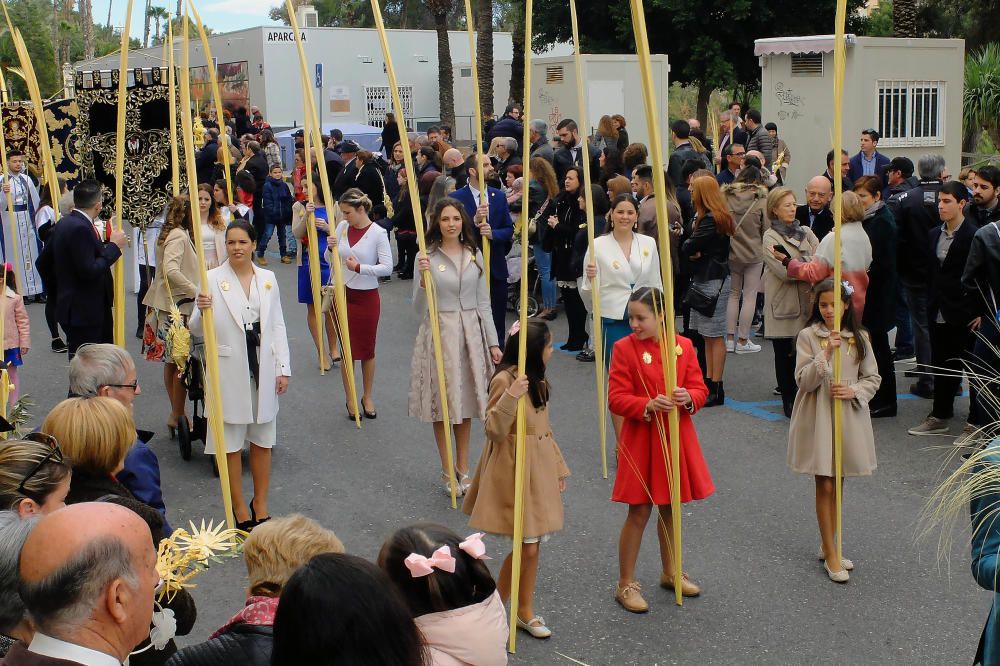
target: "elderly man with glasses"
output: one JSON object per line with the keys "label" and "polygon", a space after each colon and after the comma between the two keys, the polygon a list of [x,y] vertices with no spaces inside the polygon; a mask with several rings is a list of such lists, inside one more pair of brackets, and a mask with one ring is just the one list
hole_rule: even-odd
{"label": "elderly man with glasses", "polygon": [[[101,396],[113,398],[133,411],[135,397],[143,392],[138,382],[134,361],[127,351],[113,344],[89,344],[80,347],[70,364],[69,372],[70,396],[91,397]],[[159,511],[164,518],[164,533],[169,535],[173,531],[166,518],[166,510],[162,494],[158,459],[155,453],[148,445],[154,435],[151,431],[137,430],[136,441],[126,456],[123,469],[116,477],[137,499]]]}

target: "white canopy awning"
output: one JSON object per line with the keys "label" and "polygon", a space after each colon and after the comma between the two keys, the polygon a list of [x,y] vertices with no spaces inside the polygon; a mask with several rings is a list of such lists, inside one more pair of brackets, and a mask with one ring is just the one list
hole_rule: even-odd
{"label": "white canopy awning", "polygon": [[[835,35],[815,35],[813,36],[789,37],[772,38],[755,40],[754,56],[780,54],[819,53],[828,53],[834,51]],[[845,36],[846,45],[850,47],[856,43],[856,36],[851,33]]]}

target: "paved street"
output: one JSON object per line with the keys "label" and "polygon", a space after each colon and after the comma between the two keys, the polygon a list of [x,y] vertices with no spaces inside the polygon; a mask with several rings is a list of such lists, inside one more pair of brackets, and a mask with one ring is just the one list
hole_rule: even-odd
{"label": "paved street", "polygon": [[[875,421],[879,468],[873,477],[847,482],[845,501],[845,554],[857,565],[847,586],[830,583],[815,556],[818,543],[811,479],[791,473],[785,465],[787,425],[770,391],[775,384],[769,344],[761,354],[727,357],[725,387],[732,406],[704,410],[694,420],[717,491],[710,499],[684,507],[684,567],[704,588],[703,596],[676,608],[672,594],[658,588],[658,557],[652,524],[648,529],[637,572],[652,610],[642,617],[626,613],[612,599],[617,572],[617,538],[626,509],[608,500],[613,479],[601,479],[592,367],[558,351],[551,362],[553,430],[573,473],[565,496],[566,529],[543,547],[536,606],[555,634],[543,643],[520,633],[515,664],[572,664],[557,652],[587,664],[755,663],[938,664],[971,662],[992,597],[971,580],[967,542],[960,535],[948,561],[938,559],[935,542],[915,543],[918,515],[951,448],[950,439],[912,438],[905,433],[929,411],[929,401],[902,400],[899,418]],[[377,418],[358,431],[345,417],[343,390],[337,372],[320,377],[303,307],[295,302],[295,268],[270,260],[281,288],[292,353],[293,378],[279,414],[279,448],[275,449],[271,513],[303,512],[338,532],[349,552],[374,559],[384,538],[396,527],[418,520],[442,522],[462,534],[468,533],[464,514],[451,510],[438,482],[438,460],[430,427],[406,416],[411,350],[419,319],[408,301],[414,283],[395,280],[383,287],[376,387]],[[160,458],[165,498],[173,525],[222,516],[219,488],[203,455],[185,463],[164,431],[168,411],[160,364],[137,360],[142,394],[135,403],[138,426],[158,431],[152,446]],[[230,561],[201,576],[194,591],[200,618],[186,644],[203,640],[241,606],[247,581],[242,561]],[[23,390],[36,399],[37,422],[65,393],[65,356],[49,352],[42,305],[29,305],[34,345],[22,369]],[[133,296],[129,293],[128,348],[138,356]],[[503,558],[495,539],[486,539],[494,572]],[[555,340],[565,340],[565,320],[554,321]],[[483,437],[473,436],[473,460],[478,459]]]}

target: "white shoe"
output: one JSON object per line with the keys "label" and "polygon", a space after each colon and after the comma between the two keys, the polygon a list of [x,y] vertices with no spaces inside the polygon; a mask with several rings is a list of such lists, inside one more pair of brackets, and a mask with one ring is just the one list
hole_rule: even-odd
{"label": "white shoe", "polygon": [[517,617],[517,628],[522,630],[528,633],[535,638],[544,639],[548,638],[552,635],[552,631],[545,625],[543,617],[536,616],[526,622]]}
{"label": "white shoe", "polygon": [[747,354],[760,352],[762,348],[761,346],[756,344],[748,339],[745,344],[737,343],[735,346],[735,354]]}
{"label": "white shoe", "polygon": [[[451,485],[449,481],[448,476],[445,472],[442,472],[440,478],[445,492],[450,498],[451,492]],[[467,487],[463,487],[460,478],[456,474],[456,497],[462,497],[464,494]]]}
{"label": "white shoe", "polygon": [[[841,562],[843,569],[847,571],[852,571],[854,568],[853,562],[846,558],[842,557]],[[825,555],[823,551],[822,546],[820,546],[817,552],[817,558],[820,560],[825,562]]]}
{"label": "white shoe", "polygon": [[837,572],[832,572],[824,560],[823,567],[831,581],[842,584],[849,582],[850,576],[846,568],[843,569]]}
{"label": "white shoe", "polygon": [[735,341],[727,337],[725,344],[727,353],[733,353],[735,350]]}

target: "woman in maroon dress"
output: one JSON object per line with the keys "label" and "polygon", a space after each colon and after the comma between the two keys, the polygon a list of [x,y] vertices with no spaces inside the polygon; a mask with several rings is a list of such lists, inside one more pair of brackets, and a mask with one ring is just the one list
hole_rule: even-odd
{"label": "woman in maroon dress", "polygon": [[[373,203],[360,189],[350,188],[342,195],[338,203],[344,219],[337,225],[335,234],[328,239],[327,260],[332,266],[334,260],[341,260],[346,295],[351,357],[354,362],[361,362],[363,386],[363,395],[360,408],[366,418],[375,419],[377,414],[372,395],[375,370],[375,346],[380,313],[379,278],[391,276],[393,266],[391,250],[386,232],[368,217]],[[354,419],[358,405],[352,405],[350,387],[346,366],[342,364],[341,369],[347,401],[348,418]]]}
{"label": "woman in maroon dress", "polygon": [[[691,417],[705,403],[708,394],[692,343],[685,337],[677,335],[677,389],[667,397],[661,362],[659,336],[663,313],[663,294],[658,288],[648,287],[635,291],[628,304],[629,322],[633,333],[614,344],[609,378],[609,410],[625,418],[619,440],[619,463],[611,500],[629,504],[628,515],[622,529],[619,544],[619,576],[615,598],[627,611],[641,613],[649,610],[634,574],[643,534],[654,505],[659,509],[658,533],[662,568],[660,586],[673,590],[672,563],[673,533],[670,512],[670,475],[667,463],[671,453],[661,442],[660,430],[669,436],[667,413],[676,408],[679,412],[680,452],[680,496],[683,503],[704,498],[712,494],[714,487],[703,457]],[[685,596],[698,596],[700,589],[684,573],[682,592]]]}

